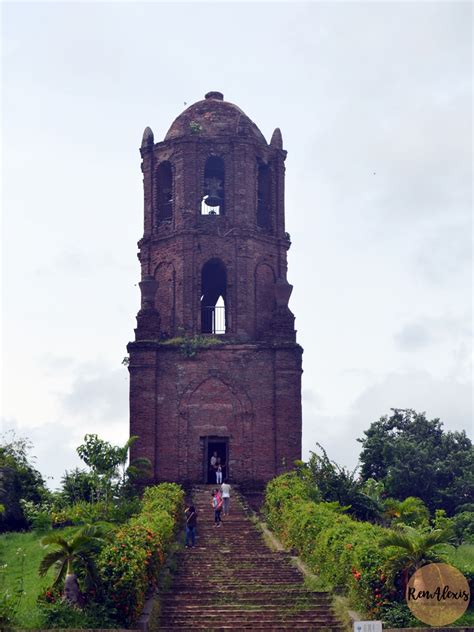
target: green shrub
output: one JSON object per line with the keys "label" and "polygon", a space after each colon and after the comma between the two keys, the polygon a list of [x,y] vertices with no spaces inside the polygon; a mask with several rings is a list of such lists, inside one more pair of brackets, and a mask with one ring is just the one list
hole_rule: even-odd
{"label": "green shrub", "polygon": [[105,592],[116,607],[119,621],[127,625],[135,621],[139,615],[143,607],[147,590],[156,585],[157,577],[173,539],[176,528],[183,514],[183,504],[184,494],[181,488],[175,484],[166,483],[155,487],[148,488],[144,493],[141,513],[132,519],[117,532],[113,543],[103,549],[99,559],[99,568]]}
{"label": "green shrub", "polygon": [[140,500],[136,498],[126,500],[121,500],[116,503],[101,501],[92,503],[90,502],[80,501],[72,505],[64,507],[60,509],[52,510],[51,515],[53,526],[92,524],[104,521],[112,522],[120,524],[126,521],[139,512],[141,505]]}
{"label": "green shrub", "polygon": [[347,583],[354,561],[353,549],[348,550],[346,545],[357,539],[352,519],[344,516],[342,522],[340,519],[331,526],[320,533],[311,559],[316,566],[322,581],[336,588],[343,589],[347,587]]}
{"label": "green shrub", "polygon": [[40,532],[46,531],[52,528],[52,520],[51,516],[52,508],[51,504],[47,502],[39,503],[34,503],[31,501],[20,499],[20,503],[24,516],[33,530]]}
{"label": "green shrub", "polygon": [[122,499],[116,503],[113,507],[109,520],[115,523],[120,524],[124,523],[136,515],[138,515],[141,509],[141,503],[139,497],[133,497],[126,499]]}
{"label": "green shrub", "polygon": [[310,499],[309,490],[307,484],[301,480],[295,472],[291,472],[282,475],[269,482],[266,488],[265,499],[265,503],[263,508],[264,514],[269,525],[274,530],[279,531],[281,526],[285,524],[286,521],[283,516],[287,508],[292,506],[294,503]]}
{"label": "green shrub", "polygon": [[380,528],[377,534],[372,525],[360,525],[357,538],[351,551],[353,563],[348,587],[350,600],[355,607],[366,611],[374,618],[380,618],[382,608],[397,599],[397,591],[393,588],[386,571],[386,567],[389,549],[382,549],[379,543],[384,534],[384,530]]}
{"label": "green shrub", "polygon": [[223,344],[222,340],[214,336],[195,335],[191,337],[187,336],[179,336],[160,342],[164,346],[174,346],[178,347],[186,358],[192,358],[196,356],[199,349],[211,347]]}
{"label": "green shrub", "polygon": [[335,503],[316,503],[309,501],[299,503],[298,508],[288,506],[285,510],[283,516],[287,525],[282,530],[288,545],[300,551],[303,556],[308,557],[313,557],[319,541],[321,534],[334,525],[341,522],[350,520],[341,513],[341,507],[335,507]]}
{"label": "green shrub", "polygon": [[454,529],[457,539],[460,544],[474,544],[474,511],[464,511],[455,515],[453,519],[454,525]]}
{"label": "green shrub", "polygon": [[380,527],[355,520],[344,513],[346,508],[342,507],[337,503],[314,502],[310,500],[311,492],[306,481],[301,480],[296,473],[289,473],[272,480],[267,487],[265,501],[265,511],[269,525],[277,534],[287,548],[295,549],[299,555],[308,565],[311,571],[318,575],[322,585],[340,590],[350,595],[353,603],[364,610],[373,611],[381,606],[383,602],[388,596],[382,569],[388,554],[376,544],[383,538],[384,530]]}
{"label": "green shrub", "polygon": [[137,617],[143,607],[149,579],[148,567],[151,561],[154,569],[158,566],[156,561],[161,562],[164,557],[159,538],[152,530],[139,525],[127,525],[117,532],[114,544],[104,549],[99,558],[99,569],[105,592],[109,595],[117,610],[120,620],[129,623]]}
{"label": "green shrub", "polygon": [[[408,624],[414,621],[404,603],[403,588],[397,579],[389,574],[390,560],[396,551],[393,547],[382,547],[381,543],[391,532],[380,526],[356,520],[344,513],[346,509],[335,503],[315,502],[311,498],[310,482],[300,477],[298,473],[293,472],[275,478],[267,485],[264,508],[269,526],[274,530],[286,548],[295,550],[317,576],[320,584],[330,589],[336,589],[348,595],[353,606],[373,618],[386,620],[395,626]],[[448,561],[459,568],[471,582],[471,548],[466,545],[457,550],[453,547],[447,547]],[[416,499],[410,499],[403,506],[410,520],[421,516],[425,522],[426,514],[423,505]],[[441,520],[446,517],[438,512],[436,519]],[[420,538],[425,531],[420,531]]]}
{"label": "green shrub", "polygon": [[78,523],[99,521],[107,516],[109,520],[140,510],[115,532],[113,541],[102,548],[97,558],[98,583],[85,594],[86,606],[82,613],[62,602],[60,593],[50,588],[38,601],[43,617],[45,627],[76,627],[80,628],[113,627],[128,625],[136,621],[142,610],[147,592],[156,585],[159,573],[183,515],[184,503],[184,493],[178,485],[166,483],[146,489],[142,501],[131,500],[127,503],[122,502],[116,506],[102,502],[94,503],[77,503],[55,516],[55,520],[70,520]]}
{"label": "green shrub", "polygon": [[405,602],[397,603],[396,601],[382,606],[378,615],[384,623],[384,627],[395,628],[416,627],[420,625],[420,621],[413,616],[410,610]]}
{"label": "green shrub", "polygon": [[92,502],[96,492],[96,482],[92,473],[76,468],[65,472],[61,480],[61,494],[64,504],[72,505],[76,502],[81,501]]}
{"label": "green shrub", "polygon": [[38,597],[37,603],[42,619],[42,625],[47,629],[64,628],[88,628],[92,629],[97,628],[115,628],[119,627],[110,604],[104,603],[98,603],[92,599],[89,599],[84,608],[80,609],[73,607],[67,602],[62,601],[60,590],[52,590],[50,589]]}
{"label": "green shrub", "polygon": [[148,487],[144,492],[142,502],[143,503],[142,514],[148,511],[152,512],[158,509],[164,509],[176,520],[182,516],[183,508],[183,491],[181,487],[174,483],[163,483],[157,486]]}
{"label": "green shrub", "polygon": [[425,504],[420,498],[410,496],[401,501],[393,498],[387,498],[384,502],[385,514],[391,521],[391,526],[402,525],[406,525],[421,528],[428,526],[430,514],[428,509]]}

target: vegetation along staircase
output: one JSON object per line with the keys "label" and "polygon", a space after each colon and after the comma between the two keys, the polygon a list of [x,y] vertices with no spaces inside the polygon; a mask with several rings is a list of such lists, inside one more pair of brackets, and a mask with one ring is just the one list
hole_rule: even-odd
{"label": "vegetation along staircase", "polygon": [[170,591],[162,596],[160,625],[159,630],[265,630],[269,631],[286,630],[316,630],[330,632],[341,632],[345,629],[336,619],[331,609],[331,597],[328,593],[309,590],[304,586],[302,573],[290,562],[288,553],[269,550],[261,533],[247,515],[237,494],[232,495],[229,516],[223,518],[222,527],[213,527],[213,511],[210,503],[211,485],[193,487],[192,500],[198,512],[198,523],[196,547],[183,550]]}

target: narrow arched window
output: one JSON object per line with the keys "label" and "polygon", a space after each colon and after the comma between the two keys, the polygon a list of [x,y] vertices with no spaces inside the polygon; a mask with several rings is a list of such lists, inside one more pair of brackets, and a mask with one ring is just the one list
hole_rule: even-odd
{"label": "narrow arched window", "polygon": [[257,188],[257,225],[262,228],[271,229],[271,173],[269,165],[261,163],[258,165]]}
{"label": "narrow arched window", "polygon": [[201,276],[201,333],[225,334],[227,329],[226,318],[227,275],[225,265],[218,259],[212,259],[203,266]]}
{"label": "narrow arched window", "polygon": [[155,187],[156,212],[158,221],[169,220],[172,218],[173,208],[173,183],[172,168],[170,162],[166,161],[159,164],[156,172]]}
{"label": "narrow arched window", "polygon": [[204,188],[201,200],[201,215],[222,215],[224,211],[224,190],[225,174],[224,163],[221,157],[211,156],[206,160],[204,175]]}

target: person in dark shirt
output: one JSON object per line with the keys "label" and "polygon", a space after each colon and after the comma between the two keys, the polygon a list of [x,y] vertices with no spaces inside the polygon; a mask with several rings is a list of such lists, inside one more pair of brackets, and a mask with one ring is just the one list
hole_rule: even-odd
{"label": "person in dark shirt", "polygon": [[195,545],[196,534],[197,522],[197,513],[193,505],[191,505],[185,510],[186,522],[186,547],[194,547]]}

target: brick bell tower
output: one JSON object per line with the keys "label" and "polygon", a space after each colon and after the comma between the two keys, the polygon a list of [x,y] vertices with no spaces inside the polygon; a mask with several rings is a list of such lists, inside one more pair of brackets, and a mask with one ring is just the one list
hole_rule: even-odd
{"label": "brick bell tower", "polygon": [[155,144],[152,129],[145,128],[141,148],[144,189],[144,236],[138,243],[141,268],[141,308],[138,314],[135,341],[128,344],[130,380],[130,433],[140,438],[133,446],[131,458],[147,457],[153,465],[154,481],[216,482],[209,460],[216,453],[229,480],[263,482],[291,468],[295,459],[301,459],[301,397],[302,349],[296,342],[294,318],[287,304],[293,287],[287,281],[287,252],[290,246],[289,235],[285,233],[284,200],[285,157],[280,129],[275,129],[269,145],[256,125],[235,105],[225,100],[220,92],[209,92],[204,99],[190,106],[173,122],[164,140]]}

